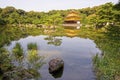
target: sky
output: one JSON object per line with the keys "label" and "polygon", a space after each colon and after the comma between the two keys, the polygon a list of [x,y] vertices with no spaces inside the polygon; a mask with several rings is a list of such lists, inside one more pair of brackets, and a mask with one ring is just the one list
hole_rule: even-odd
{"label": "sky", "polygon": [[52,10],[58,10],[73,9],[79,9],[87,7],[91,7],[103,4],[109,2],[113,2],[114,4],[118,2],[118,0],[0,0],[0,8],[4,8],[8,6],[12,6],[16,8],[17,9],[22,9],[26,11],[42,11],[46,12]]}

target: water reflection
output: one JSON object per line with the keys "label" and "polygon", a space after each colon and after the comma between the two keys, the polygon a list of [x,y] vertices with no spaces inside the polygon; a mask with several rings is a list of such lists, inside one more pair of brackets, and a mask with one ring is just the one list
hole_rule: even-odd
{"label": "water reflection", "polygon": [[62,77],[64,69],[64,67],[61,67],[58,71],[51,73],[49,72],[55,79],[60,78]]}
{"label": "water reflection", "polygon": [[71,29],[66,29],[66,33],[65,31],[66,35],[66,36],[71,37],[71,38],[77,36],[78,35],[77,30]]}
{"label": "water reflection", "polygon": [[[38,72],[41,77],[40,76],[39,80],[95,80],[95,76],[93,71],[92,70],[92,57],[97,54],[95,53],[100,53],[100,51],[97,47],[96,49],[96,45],[93,40],[81,38],[79,37],[72,37],[74,38],[67,37],[63,37],[45,36],[42,35],[38,36],[30,36],[26,38],[21,38],[20,40],[11,42],[11,44],[12,45],[8,46],[8,50],[12,50],[14,47],[16,42],[18,42],[20,43],[22,47],[25,52],[23,56],[24,56],[23,61],[22,59],[23,65],[23,66],[25,69],[29,69],[31,72],[32,73],[36,73]],[[59,74],[50,74],[48,69],[49,67],[49,65],[48,64],[45,64],[41,67],[40,68],[38,67],[37,66],[39,62],[40,61],[38,56],[42,56],[40,55],[45,56],[47,55],[48,56],[44,58],[44,61],[47,63],[52,59],[58,57],[62,58],[64,61],[64,66],[63,70],[59,70],[62,71],[57,73]],[[27,45],[31,43],[36,43],[37,45],[37,51],[34,50],[30,51],[28,50]],[[60,43],[58,48],[58,44],[56,48],[56,44]],[[52,44],[48,44],[48,42],[52,42]],[[75,32],[69,31],[67,31],[73,33]],[[58,39],[58,41],[55,40]],[[31,70],[32,69],[34,70]],[[37,72],[34,72],[35,71]],[[84,76],[85,75],[87,76]]]}
{"label": "water reflection", "polygon": [[48,41],[47,44],[49,45],[60,46],[62,43],[62,39],[56,37],[51,35],[48,36],[43,39]]}

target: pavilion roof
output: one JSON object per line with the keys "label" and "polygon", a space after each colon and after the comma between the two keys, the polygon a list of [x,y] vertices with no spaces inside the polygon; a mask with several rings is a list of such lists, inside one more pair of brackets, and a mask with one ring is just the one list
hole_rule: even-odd
{"label": "pavilion roof", "polygon": [[70,11],[66,17],[65,16],[65,21],[76,21],[80,20],[80,17],[78,13],[74,11]]}

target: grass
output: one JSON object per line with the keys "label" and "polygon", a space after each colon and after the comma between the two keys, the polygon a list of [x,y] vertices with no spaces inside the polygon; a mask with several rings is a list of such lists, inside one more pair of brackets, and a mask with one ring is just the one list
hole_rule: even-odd
{"label": "grass", "polygon": [[[120,49],[118,48],[120,48],[120,44],[118,44],[118,41],[104,40],[105,41],[99,40],[100,42],[98,44],[99,48],[104,52],[102,56],[103,57],[99,57],[97,56],[93,58],[95,59],[93,59],[97,75],[99,80],[116,80],[116,76],[120,76]],[[119,78],[118,80],[120,79],[120,77]]]}

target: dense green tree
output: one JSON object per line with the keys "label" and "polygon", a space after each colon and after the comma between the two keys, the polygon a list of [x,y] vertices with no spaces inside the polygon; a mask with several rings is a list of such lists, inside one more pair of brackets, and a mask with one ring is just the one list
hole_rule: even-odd
{"label": "dense green tree", "polygon": [[113,20],[113,4],[111,3],[106,3],[104,6],[103,4],[99,10],[98,9],[97,15],[99,15],[99,22],[103,23],[108,22],[112,22]]}
{"label": "dense green tree", "polygon": [[0,19],[0,25],[3,25],[7,23],[1,18]]}
{"label": "dense green tree", "polygon": [[96,14],[92,14],[87,17],[88,23],[88,24],[92,25],[96,25],[98,21],[98,16]]}
{"label": "dense green tree", "polygon": [[15,12],[13,12],[10,16],[9,14],[8,20],[10,24],[18,23],[19,16],[20,15]]}
{"label": "dense green tree", "polygon": [[25,15],[27,13],[23,10],[19,9],[16,11],[19,15]]}
{"label": "dense green tree", "polygon": [[120,10],[120,0],[119,0],[117,4],[116,3],[114,7],[116,10]]}
{"label": "dense green tree", "polygon": [[119,1],[118,3],[114,5],[114,12],[115,22],[120,22],[120,0]]}
{"label": "dense green tree", "polygon": [[[35,11],[25,12],[25,11],[20,9],[16,9],[13,7],[9,7],[11,6],[4,8],[0,8],[0,18],[1,22],[0,23],[4,23],[5,22],[9,24],[44,24],[49,26],[52,25],[59,25],[63,23],[64,19],[67,14],[71,9],[67,10],[54,10],[47,12],[33,12]],[[79,10],[75,9],[74,10],[80,13],[81,20],[80,20],[83,25],[87,25],[87,24],[91,25],[95,25],[95,24],[97,25],[105,23],[106,24],[107,22],[112,23],[119,23],[120,19],[119,16],[120,18],[120,9],[119,11],[120,7],[119,8],[120,4],[120,0],[118,3],[114,5],[113,3],[108,3],[98,6],[96,6],[92,8],[88,7],[89,8],[77,9]]]}
{"label": "dense green tree", "polygon": [[80,17],[81,24],[83,24],[83,26],[87,24],[87,15],[85,14],[81,14]]}
{"label": "dense green tree", "polygon": [[4,18],[5,17],[9,17],[10,13],[13,13],[16,9],[13,7],[7,7],[3,9],[1,13],[2,17]]}

